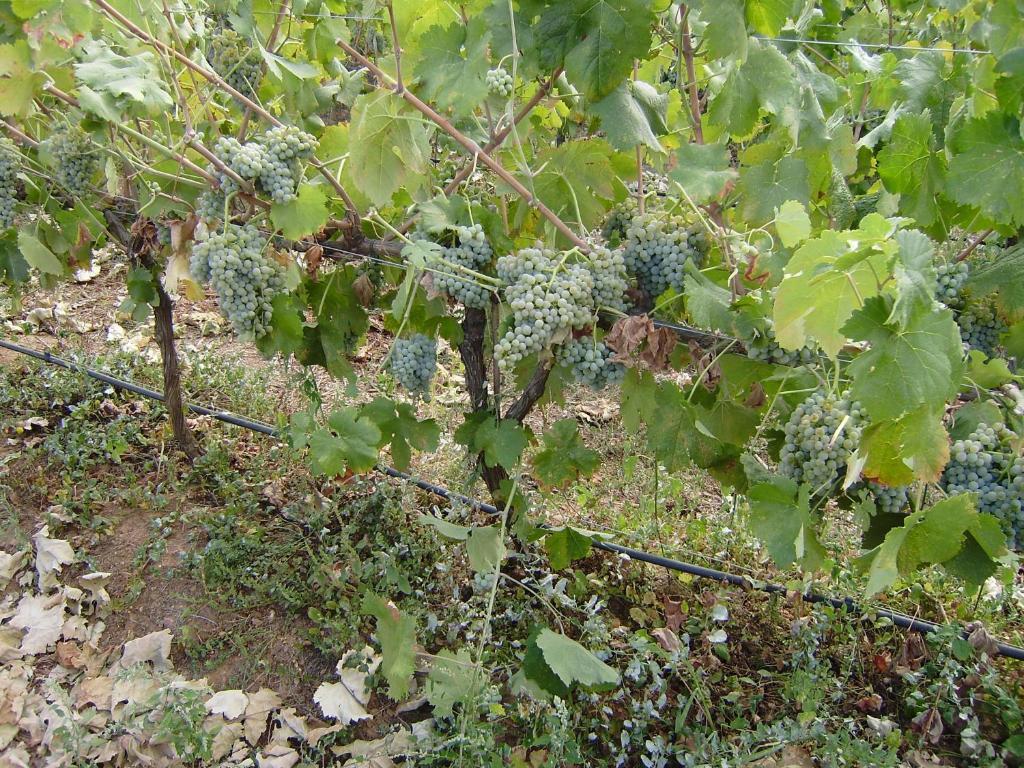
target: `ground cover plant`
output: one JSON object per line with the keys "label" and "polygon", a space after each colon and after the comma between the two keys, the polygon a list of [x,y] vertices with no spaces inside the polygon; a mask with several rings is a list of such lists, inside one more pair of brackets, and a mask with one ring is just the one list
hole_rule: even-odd
{"label": "ground cover plant", "polygon": [[[158,511],[134,553],[126,596],[139,595],[179,532],[180,563],[226,611],[282,610],[304,617],[303,642],[339,663],[340,681],[316,688],[320,713],[346,726],[363,721],[363,678],[403,716],[429,704],[432,719],[383,758],[446,764],[715,764],[775,745],[814,744],[839,765],[925,760],[920,749],[952,750],[960,761],[998,765],[1022,752],[1016,682],[993,669],[988,629],[953,630],[876,667],[924,689],[923,699],[886,689],[849,702],[835,680],[864,677],[866,666],[819,658],[832,633],[885,631],[814,611],[790,616],[793,651],[779,698],[800,711],[782,716],[769,696],[751,702],[731,664],[729,608],[717,594],[691,595],[680,612],[672,580],[626,607],[627,577],[591,547],[610,527],[666,550],[691,538],[700,558],[724,553],[760,580],[782,568],[796,596],[811,587],[846,591],[1020,636],[1018,549],[1024,525],[1024,413],[1016,363],[1022,352],[1022,14],[1011,0],[876,5],[744,2],[718,8],[627,0],[571,3],[518,0],[451,3],[301,2],[125,3],[49,1],[4,9],[0,106],[3,118],[0,272],[11,314],[53,331],[64,320],[22,305],[72,278],[88,288],[102,252],[119,266],[118,318],[131,328],[151,326],[164,406],[71,394],[65,377],[49,402],[7,384],[12,446],[4,470],[28,462],[7,497],[35,489],[36,519],[89,531],[91,545],[116,535],[100,503],[116,466],[127,498]],[[207,372],[202,390],[278,425],[281,439],[262,448],[189,417],[184,407],[196,371],[227,368],[180,344],[182,309],[214,300],[236,349],[271,362],[276,389],[252,394]],[[458,504],[405,506],[366,478],[379,463],[427,473],[495,504],[497,516]],[[834,720],[858,711],[876,743],[843,742]],[[184,641],[197,657],[231,654],[223,639],[189,629]],[[174,744],[167,760],[211,760],[206,745]],[[883,725],[873,694],[899,701],[900,722]],[[22,506],[8,515],[25,540],[34,533]],[[283,476],[261,481],[238,453]],[[43,584],[7,604],[53,597]],[[707,688],[720,663],[732,690]],[[608,478],[627,494],[612,501],[600,492]],[[37,758],[50,747],[27,728]],[[746,563],[734,550],[757,546],[758,558]],[[737,706],[728,729],[716,713]]]}

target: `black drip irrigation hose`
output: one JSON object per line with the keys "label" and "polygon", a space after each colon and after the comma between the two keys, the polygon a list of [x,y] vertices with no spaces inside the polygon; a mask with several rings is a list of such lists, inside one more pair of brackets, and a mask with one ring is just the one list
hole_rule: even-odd
{"label": "black drip irrigation hose", "polygon": [[[591,541],[594,548],[677,572],[733,585],[747,590],[752,589],[771,594],[787,595],[792,591],[783,585],[767,582],[756,582],[747,577],[688,563],[599,539]],[[163,402],[164,397],[162,393],[63,359],[46,352],[42,352],[0,339],[0,347],[46,363],[84,374],[113,387]],[[888,620],[900,628],[921,633],[931,633],[941,629],[943,625],[880,608],[864,609],[850,597],[837,598],[812,592],[800,594],[801,599],[809,603],[822,604],[860,614],[869,613]],[[375,468],[384,475],[401,480],[437,497],[457,501],[489,514],[498,514],[502,511],[491,504],[477,500],[385,465],[379,465]],[[268,436],[280,437],[279,430],[275,427],[227,412],[187,403],[187,408],[192,412]],[[997,642],[997,654],[1024,662],[1024,648]]]}

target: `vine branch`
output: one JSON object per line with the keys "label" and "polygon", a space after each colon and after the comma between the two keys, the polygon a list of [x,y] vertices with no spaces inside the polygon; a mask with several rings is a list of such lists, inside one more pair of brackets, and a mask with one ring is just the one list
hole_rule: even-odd
{"label": "vine branch", "polygon": [[[564,235],[576,246],[584,251],[589,251],[589,245],[581,238],[553,211],[532,193],[488,152],[484,151],[477,143],[460,132],[443,116],[408,90],[402,90],[399,95],[426,117],[447,133],[473,157],[477,158],[518,194],[527,204],[532,206],[560,232]],[[394,89],[395,85],[390,77],[379,67],[365,56],[343,40],[339,40],[338,44],[350,56],[373,73],[380,82]]]}
{"label": "vine branch", "polygon": [[[558,67],[514,116],[513,119],[498,129],[483,148],[483,152],[491,152],[500,147],[515,127],[532,112],[532,111],[549,92],[555,81],[562,72],[562,68]],[[468,178],[477,166],[474,158],[470,158],[462,166],[456,174],[443,189],[443,193],[446,197],[456,190],[463,181]],[[409,231],[416,221],[416,216],[411,216],[397,230],[403,234]],[[393,238],[394,234],[388,233],[384,239],[388,240]]]}
{"label": "vine branch", "polygon": [[994,227],[986,230],[970,240],[966,246],[955,256],[955,262],[961,262],[965,260],[976,250],[978,246],[994,232]]}
{"label": "vine branch", "polygon": [[[104,0],[89,0],[109,18],[116,22],[132,35],[151,46],[172,56],[185,66],[237,100],[241,104],[275,127],[283,127],[286,125],[260,105],[247,97],[229,84],[218,74],[199,65],[183,53],[154,37],[139,27]],[[344,187],[324,165],[313,158],[310,163],[323,176],[342,199],[350,217],[356,223],[359,219],[358,208]]]}
{"label": "vine branch", "polygon": [[[687,89],[689,97],[689,105],[694,132],[694,139],[697,144],[704,144],[704,140],[700,107],[699,95],[695,76],[694,53],[688,21],[689,10],[685,5],[681,5],[679,11],[681,16],[680,25],[680,45],[681,55],[684,61],[687,75]],[[677,67],[677,79],[680,74]]]}

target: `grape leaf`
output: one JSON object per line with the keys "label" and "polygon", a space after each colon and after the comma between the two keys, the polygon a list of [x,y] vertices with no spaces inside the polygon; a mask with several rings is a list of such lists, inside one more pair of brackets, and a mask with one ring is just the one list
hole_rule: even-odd
{"label": "grape leaf", "polygon": [[1008,382],[1013,380],[1014,376],[1005,360],[997,357],[989,358],[985,353],[978,350],[971,350],[968,356],[964,378],[964,387],[969,390],[977,388],[984,390],[997,388]]}
{"label": "grape leaf", "polygon": [[638,431],[643,424],[650,423],[657,411],[658,404],[656,399],[657,383],[649,372],[641,370],[635,367],[629,367],[627,371],[621,386],[621,399],[620,412],[623,423],[627,430],[634,433]]}
{"label": "grape leaf", "polygon": [[775,477],[772,481],[755,485],[748,490],[751,530],[763,543],[776,565],[783,568],[797,561],[806,570],[814,571],[826,568],[829,562],[824,548],[818,539],[816,531],[817,520],[809,509],[809,487],[801,486],[789,478]]}
{"label": "grape leaf", "polygon": [[470,114],[488,95],[485,79],[489,66],[487,49],[490,36],[482,16],[474,15],[467,26],[460,20],[453,21],[445,27],[438,25],[431,27],[420,37],[410,62],[416,71],[422,73],[424,93],[442,108],[453,108],[456,114]]}
{"label": "grape leaf", "polygon": [[414,617],[408,614],[403,614],[391,603],[372,593],[367,593],[362,604],[362,612],[376,618],[376,637],[381,646],[382,659],[380,669],[389,685],[388,695],[397,702],[408,694],[410,684],[415,668],[415,648],[416,642]]}
{"label": "grape leaf", "polygon": [[22,255],[17,242],[17,237],[11,230],[0,235],[0,279],[5,281],[12,285],[19,285],[28,281],[30,274],[29,265]]}
{"label": "grape leaf", "polygon": [[546,530],[544,541],[545,548],[549,558],[550,567],[554,570],[561,570],[569,566],[573,562],[584,558],[590,553],[592,543],[590,537],[569,526]]}
{"label": "grape leaf", "polygon": [[676,166],[669,173],[670,178],[681,185],[685,191],[696,204],[704,203],[718,198],[730,183],[736,179],[738,173],[730,165],[728,150],[721,145],[688,143],[680,146],[676,152]]}
{"label": "grape leaf", "polygon": [[455,524],[431,514],[421,514],[418,519],[422,524],[433,526],[442,537],[455,541],[464,541],[468,539],[472,528],[465,526]]}
{"label": "grape leaf", "polygon": [[936,200],[939,194],[945,191],[946,173],[944,155],[934,150],[934,138],[930,116],[927,111],[923,113],[905,113],[894,124],[889,144],[878,155],[878,173],[888,191],[900,194],[900,211],[913,218],[922,226],[928,226],[935,221],[937,214]]}
{"label": "grape leaf", "polygon": [[537,197],[569,224],[578,223],[587,228],[594,228],[604,219],[607,204],[602,200],[611,200],[615,197],[614,174],[611,162],[612,149],[604,140],[593,139],[585,142],[567,142],[562,145],[545,149],[538,154],[536,163],[540,170],[531,178],[523,177],[522,181],[528,185],[532,183]]}
{"label": "grape leaf", "polygon": [[354,287],[358,276],[355,267],[347,264],[343,269],[332,271],[330,276],[313,283],[309,289],[309,303],[314,309],[317,322],[314,328],[306,329],[310,337],[308,358],[300,360],[304,364],[322,363],[335,377],[347,378],[353,374],[352,369],[345,356],[352,351],[369,327],[369,318]]}
{"label": "grape leaf", "polygon": [[566,418],[553,424],[543,436],[544,448],[533,457],[534,469],[541,483],[549,487],[562,487],[594,472],[600,463],[600,455],[585,446],[579,434],[576,419]]}
{"label": "grape leaf", "polygon": [[889,259],[897,248],[895,241],[890,240],[892,225],[878,214],[869,214],[862,221],[858,230],[840,232],[825,230],[819,237],[809,240],[797,250],[786,265],[784,278],[777,291],[774,312],[776,341],[784,348],[794,350],[806,345],[814,338],[830,356],[835,356],[846,342],[846,336],[840,331],[850,316],[865,300],[878,292],[878,275],[887,275]]}
{"label": "grape leaf", "polygon": [[743,15],[743,3],[727,0],[717,4],[713,13],[708,16],[703,35],[703,43],[710,57],[717,59],[731,56],[740,62],[746,59],[748,47],[747,25]]}
{"label": "grape leaf", "polygon": [[98,40],[85,43],[83,49],[84,60],[74,65],[77,79],[96,93],[109,95],[115,99],[119,109],[138,107],[142,114],[155,115],[172,107],[174,101],[163,85],[156,56],[149,51],[136,51],[130,56],[123,56],[113,51],[106,42]]}
{"label": "grape leaf", "polygon": [[317,232],[327,223],[329,216],[327,191],[323,185],[301,184],[298,189],[296,198],[287,203],[274,203],[270,209],[271,220],[276,228],[280,229],[285,238],[296,240]]}
{"label": "grape leaf", "polygon": [[965,439],[981,424],[993,424],[1004,421],[1001,410],[994,402],[986,400],[976,400],[968,403],[955,410],[953,427],[950,431],[950,436],[955,440]]}
{"label": "grape leaf", "polygon": [[709,106],[708,119],[734,136],[743,137],[752,134],[762,111],[777,117],[798,105],[799,95],[796,73],[792,65],[780,51],[770,44],[752,38],[749,43],[746,62],[735,66]]}
{"label": "grape leaf", "polygon": [[506,548],[502,536],[501,526],[493,525],[484,527],[474,527],[470,529],[466,541],[467,552],[472,569],[478,573],[485,573],[494,572],[506,556]]}
{"label": "grape leaf", "polygon": [[1001,304],[1010,313],[1015,313],[1024,308],[1024,244],[1017,244],[999,254],[997,258],[972,265],[967,284],[976,296],[986,296],[994,291],[998,293]]}
{"label": "grape leaf", "polygon": [[421,452],[431,452],[437,449],[441,430],[433,419],[417,420],[415,410],[411,404],[403,402],[396,402],[384,397],[379,397],[361,407],[361,414],[375,423],[381,433],[380,447],[390,445],[393,464],[400,470],[404,471],[410,466],[412,449]]}
{"label": "grape leaf", "polygon": [[548,52],[544,58],[554,66],[559,55],[564,56],[564,64],[567,77],[589,101],[596,102],[611,93],[630,72],[634,59],[645,58],[651,43],[650,25],[653,19],[653,4],[648,0],[559,0],[549,3],[541,15],[534,31]]}
{"label": "grape leaf", "polygon": [[341,475],[348,469],[357,472],[366,471],[373,468],[378,458],[378,445],[381,440],[381,433],[374,423],[361,415],[355,407],[344,407],[331,413],[327,420],[328,428],[317,429],[309,438],[311,464],[314,472],[331,476]]}
{"label": "grape leaf", "polygon": [[891,317],[901,325],[906,326],[914,314],[920,310],[929,308],[934,304],[937,281],[937,276],[934,263],[934,247],[932,241],[924,234],[915,230],[902,230],[896,233],[895,238],[899,248],[893,271],[897,289],[897,294]]}
{"label": "grape leaf", "polygon": [[350,153],[347,169],[352,178],[358,179],[363,190],[375,205],[386,205],[399,188],[405,187],[410,193],[420,188],[428,177],[430,150],[428,130],[413,108],[406,105],[402,98],[386,90],[378,90],[361,96],[353,103],[349,141]]}
{"label": "grape leaf", "polygon": [[23,229],[18,231],[18,247],[27,264],[46,274],[59,275],[63,273],[64,266],[51,250],[44,245],[39,239]]}
{"label": "grape leaf", "polygon": [[269,358],[279,353],[286,358],[299,352],[304,348],[305,342],[303,313],[306,305],[293,292],[276,295],[272,301],[272,311],[269,331],[255,342],[262,356]]}
{"label": "grape leaf", "polygon": [[997,112],[991,112],[983,117],[969,120],[954,134],[950,147],[954,153],[949,165],[948,181],[950,194],[957,202],[976,207],[993,221],[1010,223],[1017,227],[1024,226],[1024,139],[1021,135],[1018,120]]}
{"label": "grape leaf", "polygon": [[667,117],[668,96],[660,93],[651,85],[642,81],[626,80],[602,100],[592,105],[591,109],[600,119],[609,143],[616,149],[630,149],[642,143],[659,154],[665,151],[656,136],[668,133]]}
{"label": "grape leaf", "polygon": [[776,161],[771,160],[741,169],[736,189],[740,199],[741,213],[745,220],[757,224],[765,224],[773,218],[776,210],[788,201],[806,202],[809,198],[808,171],[806,163],[800,157],[788,156]]}
{"label": "grape leaf", "polygon": [[746,16],[747,22],[752,29],[763,35],[771,37],[778,36],[793,9],[793,3],[789,0],[746,0]]}
{"label": "grape leaf", "polygon": [[577,684],[591,690],[608,689],[618,684],[619,680],[618,672],[597,658],[594,654],[572,639],[544,627],[534,640],[534,644],[540,651],[546,664],[565,686]]}
{"label": "grape leaf", "polygon": [[670,473],[685,468],[690,461],[702,468],[712,468],[739,457],[740,451],[738,447],[723,441],[722,437],[712,431],[716,416],[702,406],[693,404],[674,382],[666,381],[658,386],[654,401],[656,408],[653,418],[647,420],[647,439],[650,449]]}
{"label": "grape leaf", "polygon": [[[1005,551],[1005,536],[998,532],[998,522],[989,515],[977,513],[972,495],[961,494],[943,500],[930,507],[907,516],[904,525],[890,530],[882,543],[858,559],[858,567],[869,574],[865,597],[869,597],[890,587],[902,576],[908,576],[922,565],[950,563],[953,571],[972,580],[986,570],[983,561],[986,557],[992,570],[995,566],[991,561]],[[966,558],[958,558],[969,540],[976,545]]]}
{"label": "grape leaf", "polygon": [[793,247],[807,238],[811,231],[811,222],[803,204],[795,200],[789,200],[784,203],[776,210],[775,221],[775,227],[783,244],[787,247]]}
{"label": "grape leaf", "polygon": [[943,407],[933,408],[922,406],[894,419],[875,421],[863,430],[859,451],[866,460],[861,474],[891,486],[907,485],[916,480],[936,483],[949,457],[949,440],[943,424]]}
{"label": "grape leaf", "polygon": [[526,430],[514,420],[496,420],[492,414],[481,412],[466,416],[466,422],[456,430],[456,440],[469,448],[472,453],[482,453],[487,466],[501,466],[509,470],[514,469],[528,443],[528,436]]}
{"label": "grape leaf", "polygon": [[455,704],[473,702],[482,689],[485,676],[478,673],[477,668],[466,648],[454,653],[448,649],[442,649],[431,660],[431,666],[427,680],[425,694],[433,709],[435,716],[451,717]]}
{"label": "grape leaf", "polygon": [[27,41],[20,39],[10,44],[0,45],[0,114],[7,116],[26,116],[33,111],[33,98],[35,89],[46,79],[43,73],[33,71],[32,56]]}
{"label": "grape leaf", "polygon": [[870,342],[870,347],[854,359],[848,368],[853,380],[851,389],[853,397],[862,403],[872,420],[880,421],[894,419],[920,406],[939,409],[957,393],[962,373],[962,348],[957,327],[950,310],[936,307],[920,308],[903,327],[889,323],[890,306],[885,297],[873,297],[866,300],[863,307],[852,314],[842,329],[850,338]]}

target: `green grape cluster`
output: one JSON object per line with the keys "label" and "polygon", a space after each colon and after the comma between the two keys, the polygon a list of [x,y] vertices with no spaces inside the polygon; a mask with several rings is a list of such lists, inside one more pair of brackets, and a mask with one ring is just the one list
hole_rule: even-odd
{"label": "green grape cluster", "polygon": [[302,177],[304,163],[312,156],[317,146],[317,141],[313,136],[292,126],[273,127],[254,140],[264,151],[263,164],[260,176],[260,184],[263,189],[276,203],[287,203],[295,198],[298,184]]}
{"label": "green grape cluster", "polygon": [[491,95],[503,98],[507,98],[512,95],[514,82],[512,75],[502,67],[487,70],[485,81],[488,91]]}
{"label": "green grape cluster", "polygon": [[812,363],[815,359],[815,351],[805,346],[795,350],[789,350],[782,348],[771,334],[754,338],[746,343],[747,355],[750,359],[782,366],[795,367]]}
{"label": "green grape cluster", "polygon": [[1007,325],[998,314],[993,302],[976,301],[965,304],[956,315],[956,320],[960,330],[962,341],[968,349],[979,350],[990,356],[996,351],[1000,343],[1000,336],[1007,331]]}
{"label": "green grape cluster", "polygon": [[606,309],[623,312],[627,309],[626,294],[628,287],[628,276],[622,249],[612,250],[602,246],[593,247],[585,262],[593,280],[593,302],[596,309]]}
{"label": "green grape cluster", "polygon": [[909,504],[909,486],[889,486],[873,481],[868,481],[865,485],[875,504],[878,511],[884,514],[897,514],[903,512]]}
{"label": "green grape cluster", "polygon": [[999,347],[1000,337],[1007,329],[1007,325],[997,312],[994,302],[974,299],[965,292],[964,287],[969,276],[969,266],[966,261],[954,262],[941,263],[937,268],[937,283],[936,298],[943,304],[954,310],[961,337],[966,349],[983,351],[986,355],[992,355]]}
{"label": "green grape cluster", "polygon": [[[276,203],[287,203],[295,199],[303,173],[303,165],[312,155],[317,145],[315,137],[291,126],[284,126],[271,129],[244,144],[232,137],[221,137],[214,146],[214,154],[239,177],[253,183],[258,193],[268,196]],[[197,212],[202,218],[215,219],[223,217],[226,197],[239,191],[239,185],[235,180],[211,165],[207,170],[218,179],[219,189],[205,191],[197,201]]]}
{"label": "green grape cluster", "polygon": [[422,334],[416,334],[409,339],[399,338],[394,341],[390,361],[390,371],[400,385],[411,393],[428,397],[431,382],[435,374],[437,366],[437,344],[435,340]]}
{"label": "green grape cluster", "polygon": [[603,224],[602,229],[602,236],[611,242],[617,242],[625,238],[627,229],[638,213],[638,205],[635,197],[629,196],[610,211]]}
{"label": "green grape cluster", "polygon": [[639,287],[654,298],[671,288],[681,292],[683,287],[686,263],[691,262],[698,265],[702,262],[706,248],[706,238],[702,231],[688,227],[678,219],[663,219],[651,213],[635,216],[626,229],[623,254],[627,271],[636,277]]}
{"label": "green grape cluster", "polygon": [[586,325],[592,320],[595,308],[593,302],[593,279],[588,269],[582,264],[557,261],[539,249],[529,248],[509,257],[503,257],[498,276],[507,278],[503,294],[512,315],[509,329],[495,345],[495,355],[502,370],[508,372],[529,355],[548,348],[556,337]]}
{"label": "green grape cluster", "polygon": [[968,277],[969,269],[967,262],[963,261],[957,261],[940,263],[936,268],[937,276],[937,283],[936,298],[945,305],[951,307],[958,307],[962,301],[962,289]]}
{"label": "green grape cluster", "polygon": [[18,188],[18,175],[22,166],[21,154],[13,141],[6,137],[0,137],[0,228],[6,229],[14,225],[15,207],[19,197]]}
{"label": "green grape cluster", "polygon": [[477,224],[468,227],[459,227],[456,231],[456,242],[443,250],[443,261],[435,259],[427,261],[434,271],[432,279],[434,287],[470,308],[483,309],[489,305],[490,295],[487,289],[473,280],[472,276],[459,272],[458,267],[479,272],[492,262],[493,252],[481,225]]}
{"label": "green grape cluster", "polygon": [[556,361],[561,365],[571,368],[574,378],[581,383],[595,390],[601,390],[609,385],[621,382],[625,374],[625,366],[611,360],[615,353],[602,341],[596,341],[591,338],[576,339],[574,338],[561,346],[556,353]]}
{"label": "green grape cluster", "polygon": [[230,28],[223,28],[212,37],[207,54],[207,59],[213,70],[238,92],[250,99],[254,98],[262,78],[263,70],[262,57],[258,49],[249,41]]}
{"label": "green grape cluster", "polygon": [[940,480],[940,486],[950,495],[965,493],[977,494],[979,511],[993,515],[999,520],[1010,540],[1010,546],[1015,547],[1024,542],[1024,460],[1018,448],[1019,437],[1002,423],[991,425],[980,423],[967,438],[955,441],[952,447],[949,461]]}
{"label": "green grape cluster", "polygon": [[799,482],[810,485],[816,494],[824,493],[843,477],[850,457],[859,444],[865,418],[859,402],[851,401],[847,392],[836,395],[819,389],[796,408],[784,428],[785,437],[780,459],[780,473]]}
{"label": "green grape cluster", "polygon": [[227,223],[222,231],[210,235],[207,239],[194,243],[190,266],[191,275],[204,284],[208,282],[217,294],[221,310],[229,320],[238,335],[246,339],[259,338],[267,332],[271,318],[273,298],[285,291],[285,267],[276,260],[265,253],[268,245],[266,237],[252,224],[238,225]]}
{"label": "green grape cluster", "polygon": [[78,126],[70,126],[57,131],[50,140],[50,151],[55,162],[54,179],[59,188],[71,195],[77,197],[84,195],[88,190],[92,177],[98,167],[98,154],[94,151],[89,135]]}

